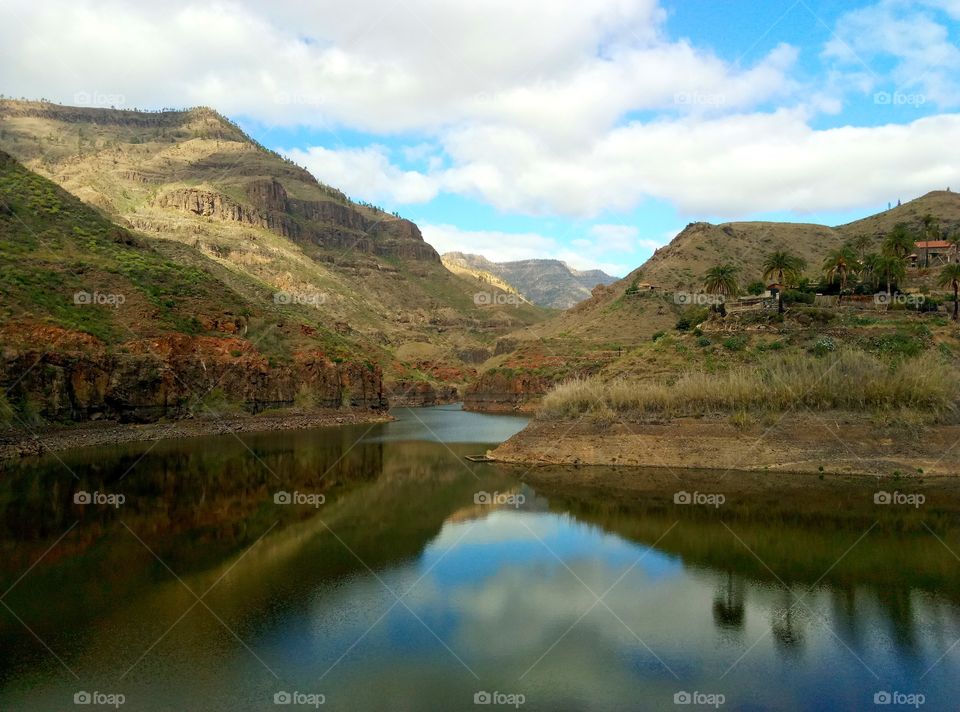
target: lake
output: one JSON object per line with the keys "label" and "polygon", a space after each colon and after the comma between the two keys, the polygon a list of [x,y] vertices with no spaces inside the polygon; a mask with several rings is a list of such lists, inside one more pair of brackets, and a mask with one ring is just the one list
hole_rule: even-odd
{"label": "lake", "polygon": [[531,470],[468,461],[523,427],[522,418],[474,414],[446,407],[394,411],[395,423],[97,447],[4,465],[0,485],[0,710],[122,709],[127,710],[685,710],[847,710],[884,708],[960,709],[960,495],[953,484],[904,475],[886,503],[875,482],[775,474],[631,471],[646,484],[629,496],[601,486],[611,473],[600,470]]}

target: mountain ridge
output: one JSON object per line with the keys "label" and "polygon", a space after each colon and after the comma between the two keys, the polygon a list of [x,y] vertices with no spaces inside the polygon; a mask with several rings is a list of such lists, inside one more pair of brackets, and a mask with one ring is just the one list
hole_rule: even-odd
{"label": "mountain ridge", "polygon": [[549,258],[494,262],[481,255],[455,251],[442,254],[443,264],[450,269],[490,275],[510,286],[532,302],[549,308],[566,309],[589,297],[592,289],[598,284],[614,283],[618,278],[608,275],[601,270],[577,270],[561,260]]}
{"label": "mountain ridge", "polygon": [[457,386],[472,378],[478,357],[492,353],[499,335],[544,319],[546,311],[529,304],[476,296],[484,292],[499,293],[498,287],[447,270],[414,223],[370,205],[351,201],[343,192],[317,180],[309,172],[251,139],[236,124],[209,108],[156,112],[68,107],[49,103],[0,100],[0,148],[130,230],[156,239],[188,245],[232,275],[257,299],[286,299],[293,311],[322,319],[333,331],[365,346],[384,373],[388,391],[401,403],[406,393],[418,393],[417,402],[430,402],[436,392],[453,398]]}

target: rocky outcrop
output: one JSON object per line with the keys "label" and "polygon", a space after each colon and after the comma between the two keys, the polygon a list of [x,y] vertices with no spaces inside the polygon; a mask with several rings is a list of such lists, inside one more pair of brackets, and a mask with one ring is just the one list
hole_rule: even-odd
{"label": "rocky outcrop", "polygon": [[397,380],[388,384],[385,388],[387,397],[391,407],[422,407],[453,403],[460,401],[460,395],[457,386],[433,383],[426,381]]}
{"label": "rocky outcrop", "polygon": [[485,412],[532,412],[541,398],[555,385],[555,380],[524,371],[494,370],[483,374],[469,387],[464,395],[464,409]]}
{"label": "rocky outcrop", "polygon": [[103,418],[131,422],[150,422],[163,418],[180,418],[225,407],[241,407],[250,412],[307,402],[310,408],[340,408],[346,406],[376,409],[386,409],[380,368],[351,362],[335,363],[320,352],[298,353],[292,363],[275,366],[240,339],[173,335],[149,341],[127,343],[120,352],[46,352],[38,350],[7,350],[0,358],[0,386],[11,391],[6,398],[13,404],[22,403],[41,416],[52,421],[79,421]]}
{"label": "rocky outcrop", "polygon": [[201,188],[179,188],[161,194],[153,202],[156,207],[178,210],[198,216],[245,224],[268,230],[294,241],[328,250],[344,250],[405,259],[439,262],[440,256],[423,238],[418,227],[410,221],[388,215],[372,219],[351,206],[331,201],[308,201],[289,198],[281,183],[275,179],[254,180],[245,188],[249,204],[241,203],[213,190]]}
{"label": "rocky outcrop", "polygon": [[289,206],[287,194],[282,184],[274,179],[254,180],[247,185],[247,194],[254,206],[266,211],[286,212]]}

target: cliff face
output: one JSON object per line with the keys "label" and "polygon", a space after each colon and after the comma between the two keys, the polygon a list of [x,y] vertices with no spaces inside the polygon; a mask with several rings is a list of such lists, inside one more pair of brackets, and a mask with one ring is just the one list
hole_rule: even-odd
{"label": "cliff face", "polygon": [[251,412],[301,403],[305,393],[311,408],[361,407],[380,410],[386,408],[380,369],[357,363],[335,363],[319,352],[297,353],[290,364],[272,366],[244,340],[170,335],[160,338],[128,343],[122,353],[92,352],[46,352],[34,349],[8,350],[0,357],[0,388],[10,388],[10,401],[31,403],[42,417],[55,421],[74,421],[102,418],[131,422],[150,422],[162,418],[178,418],[220,411],[225,398]]}
{"label": "cliff face", "polygon": [[469,410],[487,412],[533,412],[537,403],[555,383],[554,379],[543,377],[527,372],[508,373],[493,371],[482,374],[468,389],[464,396],[464,409]]}
{"label": "cliff face", "polygon": [[390,216],[373,220],[348,206],[332,202],[289,199],[282,183],[274,179],[252,181],[246,189],[250,204],[240,203],[216,191],[198,188],[181,188],[162,193],[152,202],[155,207],[178,210],[198,216],[245,224],[271,231],[296,242],[310,244],[326,250],[352,250],[380,256],[436,262],[441,261],[438,253],[424,241],[418,227],[410,221]]}

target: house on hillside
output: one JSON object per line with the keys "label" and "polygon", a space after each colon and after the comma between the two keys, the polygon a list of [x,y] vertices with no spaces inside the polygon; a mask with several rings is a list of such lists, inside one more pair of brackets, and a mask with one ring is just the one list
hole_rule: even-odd
{"label": "house on hillside", "polygon": [[909,256],[912,266],[922,268],[946,264],[950,262],[950,252],[953,248],[950,242],[943,240],[933,240],[931,241],[919,241],[915,243],[915,252]]}
{"label": "house on hillside", "polygon": [[645,282],[639,282],[631,285],[625,292],[626,296],[631,296],[642,293],[659,291],[661,287]]}

